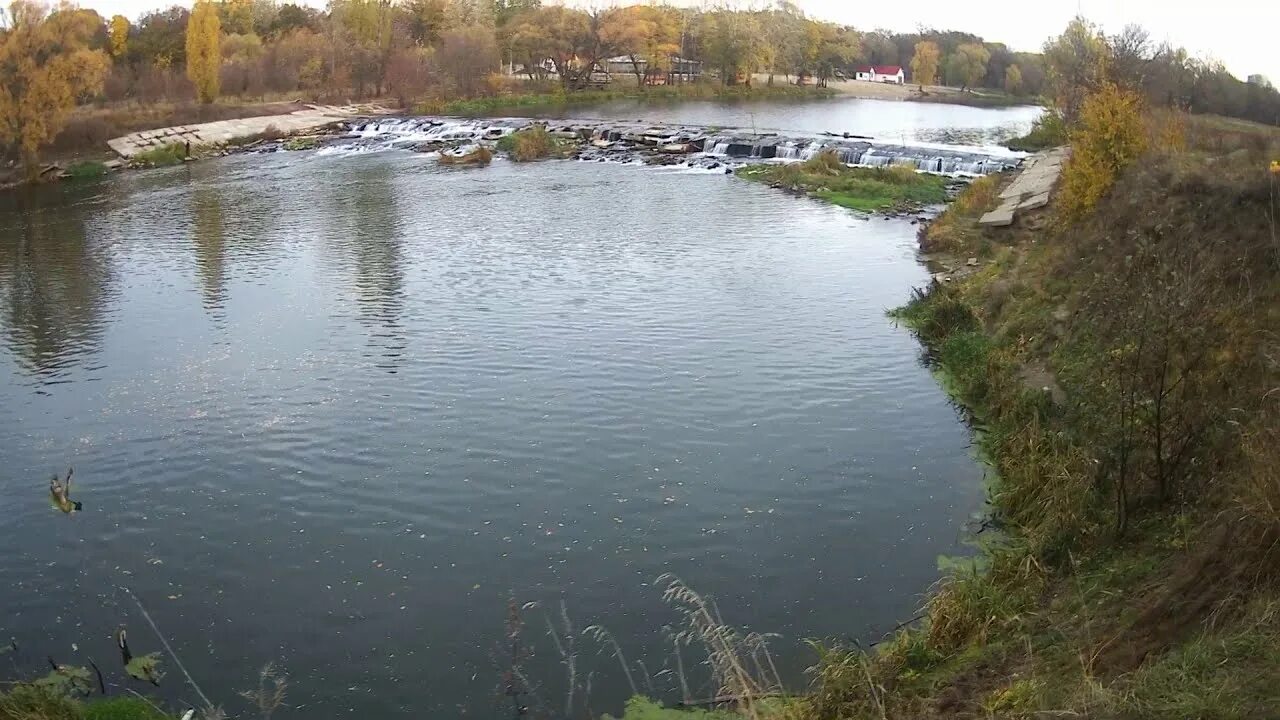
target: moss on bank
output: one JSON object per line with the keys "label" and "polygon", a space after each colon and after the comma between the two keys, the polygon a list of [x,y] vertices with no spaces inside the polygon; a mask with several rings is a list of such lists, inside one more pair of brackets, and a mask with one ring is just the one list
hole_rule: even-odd
{"label": "moss on bank", "polygon": [[922,174],[906,167],[866,168],[845,166],[833,151],[827,150],[802,163],[748,166],[737,173],[740,177],[797,193],[804,193],[850,209],[869,212],[942,203],[946,200],[945,181],[940,177]]}

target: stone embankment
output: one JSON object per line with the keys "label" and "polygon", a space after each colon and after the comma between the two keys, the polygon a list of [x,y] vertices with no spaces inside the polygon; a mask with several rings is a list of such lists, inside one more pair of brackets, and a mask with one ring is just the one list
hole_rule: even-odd
{"label": "stone embankment", "polygon": [[992,227],[1002,227],[1011,225],[1019,211],[1027,211],[1041,208],[1047,205],[1061,173],[1062,165],[1070,154],[1069,148],[1061,147],[1040,152],[1027,158],[1023,163],[1020,173],[1000,195],[1001,203],[996,209],[983,215],[979,221],[980,225]]}

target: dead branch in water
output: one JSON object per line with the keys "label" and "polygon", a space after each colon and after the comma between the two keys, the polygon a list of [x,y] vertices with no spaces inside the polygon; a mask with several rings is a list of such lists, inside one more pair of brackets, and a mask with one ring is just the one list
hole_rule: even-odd
{"label": "dead branch in water", "polygon": [[205,704],[206,709],[213,709],[214,705],[204,693],[187,670],[181,660],[173,650],[169,643],[136,595],[127,586],[118,586],[133,599],[140,612],[176,665],[183,673],[187,681]]}

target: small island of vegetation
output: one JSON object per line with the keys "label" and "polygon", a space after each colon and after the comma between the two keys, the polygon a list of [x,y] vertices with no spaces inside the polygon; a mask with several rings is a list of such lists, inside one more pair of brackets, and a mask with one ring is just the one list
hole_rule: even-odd
{"label": "small island of vegetation", "polygon": [[806,161],[797,163],[749,166],[737,172],[740,177],[797,193],[819,198],[840,206],[859,211],[913,210],[925,205],[944,203],[946,199],[946,187],[943,177],[916,172],[913,167],[893,166],[880,168],[852,167],[845,165],[834,150],[824,150]]}

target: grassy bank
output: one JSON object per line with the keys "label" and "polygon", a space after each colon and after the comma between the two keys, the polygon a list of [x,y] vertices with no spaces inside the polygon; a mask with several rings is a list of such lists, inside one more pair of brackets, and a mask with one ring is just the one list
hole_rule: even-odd
{"label": "grassy bank", "polygon": [[1027,135],[1010,139],[1005,144],[1009,149],[1017,151],[1034,152],[1067,144],[1067,130],[1061,116],[1055,112],[1047,112],[1034,122],[1031,130]]}
{"label": "grassy bank", "polygon": [[696,100],[748,101],[763,100],[802,100],[834,97],[836,93],[830,90],[805,87],[783,86],[739,86],[727,87],[709,82],[683,85],[659,86],[642,88],[633,86],[615,89],[513,94],[469,99],[443,100],[430,100],[417,104],[413,110],[421,114],[442,115],[479,116],[509,113],[520,110],[546,110],[595,104],[619,100],[637,100],[657,103]]}
{"label": "grassy bank", "polygon": [[154,704],[140,697],[118,697],[98,699],[82,699],[66,693],[44,681],[28,684],[17,684],[0,694],[0,720],[169,720],[173,717],[160,711]]}
{"label": "grassy bank", "polygon": [[933,590],[919,625],[899,632],[869,657],[849,648],[824,650],[812,695],[804,700],[803,718],[966,717],[1268,717],[1280,704],[1280,466],[1280,409],[1274,388],[1280,345],[1280,266],[1273,243],[1277,201],[1264,165],[1280,138],[1261,136],[1229,149],[1204,144],[1153,153],[1132,164],[1090,217],[1070,225],[1055,221],[1053,207],[1009,230],[978,229],[975,219],[999,191],[996,180],[975,183],[921,239],[928,250],[954,260],[986,251],[991,260],[971,275],[921,290],[896,316],[916,333],[955,397],[979,419],[981,444],[999,475],[989,494],[991,520],[1002,532],[984,543],[984,556],[953,568]]}
{"label": "grassy bank", "polygon": [[866,212],[914,208],[924,205],[941,203],[946,201],[945,181],[940,177],[918,173],[907,167],[865,168],[845,166],[833,151],[827,150],[802,163],[750,166],[739,171],[739,177],[793,192],[807,194],[847,208]]}

